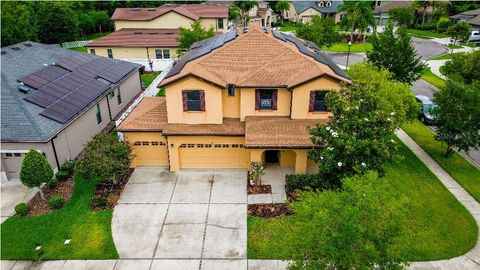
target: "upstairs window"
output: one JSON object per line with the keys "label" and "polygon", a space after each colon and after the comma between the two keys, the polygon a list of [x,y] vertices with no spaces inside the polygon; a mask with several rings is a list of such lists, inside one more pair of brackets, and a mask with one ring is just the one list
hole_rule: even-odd
{"label": "upstairs window", "polygon": [[164,49],[163,52],[163,58],[166,59],[170,59],[170,50],[168,49]]}
{"label": "upstairs window", "polygon": [[205,95],[203,90],[184,90],[183,92],[182,90],[183,106],[183,110],[186,111],[205,111]]}
{"label": "upstairs window", "polygon": [[219,18],[218,20],[217,18],[218,29],[223,29],[224,27],[224,23],[223,18]]}
{"label": "upstairs window", "polygon": [[331,7],[332,5],[331,1],[327,1],[326,3],[326,7]]}
{"label": "upstairs window", "polygon": [[156,58],[157,59],[170,59],[170,50],[168,49],[157,49],[155,50]]}
{"label": "upstairs window", "polygon": [[275,89],[257,89],[256,92],[255,109],[258,110],[276,110],[277,108],[277,90]]}
{"label": "upstairs window", "polygon": [[321,0],[318,4],[319,7],[324,7],[324,2],[322,1]]}
{"label": "upstairs window", "polygon": [[155,51],[156,55],[156,59],[163,59],[163,57],[162,50],[160,49],[156,49]]}
{"label": "upstairs window", "polygon": [[328,111],[325,98],[327,91],[311,91],[310,93],[309,112],[324,112]]}
{"label": "upstairs window", "polygon": [[107,49],[108,58],[113,58],[113,54],[112,49]]}

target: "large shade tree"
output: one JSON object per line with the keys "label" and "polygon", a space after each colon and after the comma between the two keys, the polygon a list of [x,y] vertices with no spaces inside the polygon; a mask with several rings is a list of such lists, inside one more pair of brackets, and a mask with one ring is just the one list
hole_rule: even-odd
{"label": "large shade tree", "polygon": [[327,95],[327,105],[333,115],[328,124],[324,125],[319,125],[309,131],[312,136],[313,143],[319,147],[309,152],[309,158],[317,162],[319,166],[319,176],[322,181],[326,181],[326,186],[341,186],[340,180],[345,177],[372,170],[382,173],[383,169],[382,165],[388,161],[398,160],[397,145],[393,138],[395,130],[408,120],[415,118],[418,111],[418,107],[409,85],[389,79],[391,75],[387,70],[379,69],[368,63],[361,63],[352,66],[348,73],[352,79],[352,84],[343,86],[339,91],[330,91]]}
{"label": "large shade tree", "polygon": [[314,42],[317,46],[321,47],[325,46],[330,47],[334,43],[339,41],[341,37],[339,33],[334,29],[335,23],[332,18],[323,18],[319,16],[313,16],[309,22],[302,24],[300,24],[296,32],[297,36],[303,39],[308,40]]}
{"label": "large shade tree", "polygon": [[39,38],[42,43],[52,44],[53,43],[61,43],[76,40],[79,34],[79,22],[78,17],[74,10],[70,6],[70,2],[45,2],[39,3],[39,7],[37,11],[38,33]]}
{"label": "large shade tree", "polygon": [[342,11],[346,13],[344,17],[342,18],[340,23],[343,29],[350,31],[350,40],[353,41],[353,36],[355,31],[357,30],[361,33],[364,33],[367,29],[369,25],[375,28],[376,23],[373,14],[373,9],[372,2],[367,0],[355,0],[353,1],[344,1],[343,4],[339,5],[339,11]]}
{"label": "large shade tree", "polygon": [[480,51],[474,51],[467,54],[453,55],[451,60],[447,61],[442,68],[442,72],[448,77],[463,81],[467,84],[471,84],[476,80],[480,80]]}

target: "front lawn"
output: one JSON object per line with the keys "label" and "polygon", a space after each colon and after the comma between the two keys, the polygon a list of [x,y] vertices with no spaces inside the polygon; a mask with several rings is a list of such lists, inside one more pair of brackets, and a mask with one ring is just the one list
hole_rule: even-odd
{"label": "front lawn", "polygon": [[[111,227],[111,222],[113,210],[108,210],[95,212],[90,209],[89,205],[97,181],[91,180],[84,180],[76,175],[73,195],[70,201],[61,209],[45,215],[32,217],[23,217],[15,216],[8,219],[1,225],[1,259],[14,259],[29,260],[36,259],[35,247],[40,244],[44,253],[42,259],[117,259],[118,255],[112,238]],[[71,239],[70,244],[64,245],[65,239]]]}
{"label": "front lawn", "polygon": [[448,37],[448,35],[441,33],[426,30],[412,29],[407,29],[407,33],[411,36],[427,39],[439,38],[443,38]]}
{"label": "front lawn", "polygon": [[455,53],[450,53],[434,57],[429,60],[448,60],[452,59],[454,55],[462,55],[466,53],[463,52],[459,52]]}
{"label": "front lawn", "polygon": [[438,88],[444,88],[445,86],[445,80],[444,80],[433,73],[432,72],[430,68],[431,67],[425,67],[422,72],[421,79],[422,79],[433,85]]}
{"label": "front lawn", "polygon": [[444,169],[468,192],[478,201],[480,202],[480,170],[466,160],[455,151],[452,156],[448,158],[444,156],[446,148],[445,144],[434,139],[434,133],[420,122],[416,121],[405,125],[401,128],[414,140]]}
{"label": "front lawn", "polygon": [[456,44],[450,44],[446,46],[450,49],[459,49],[464,47]]}
{"label": "front lawn", "polygon": [[[407,218],[408,222],[405,226],[405,233],[395,241],[395,247],[407,261],[432,260],[451,258],[462,254],[473,248],[477,239],[478,229],[474,219],[469,213],[427,168],[406,146],[400,142],[400,153],[404,156],[403,160],[394,164],[385,165],[386,173],[385,178],[394,185],[394,189],[409,198],[409,209]],[[296,225],[295,215],[288,217],[281,217],[265,219],[248,216],[248,259],[280,259],[291,260],[299,256],[286,235],[284,230],[290,230],[294,231],[302,225]]]}
{"label": "front lawn", "polygon": [[[368,51],[372,49],[372,44],[368,42],[364,42],[366,43],[353,43],[350,48],[350,52],[353,53],[363,53]],[[323,47],[322,49],[326,51],[339,52],[348,52],[348,44],[346,43],[336,43],[329,47]]]}
{"label": "front lawn", "polygon": [[140,75],[141,79],[143,82],[145,88],[148,88],[153,81],[160,73],[161,72],[152,72],[148,73],[144,73]]}
{"label": "front lawn", "polygon": [[283,23],[280,27],[280,31],[287,32],[296,32],[297,28],[296,24],[295,24],[291,22],[287,22]]}

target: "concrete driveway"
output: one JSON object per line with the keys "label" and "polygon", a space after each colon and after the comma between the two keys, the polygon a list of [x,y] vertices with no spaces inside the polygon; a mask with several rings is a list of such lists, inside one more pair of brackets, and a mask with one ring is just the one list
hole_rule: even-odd
{"label": "concrete driveway", "polygon": [[14,209],[17,204],[22,202],[27,203],[30,199],[34,197],[39,190],[36,188],[29,189],[24,186],[19,180],[12,180],[1,183],[1,216],[0,223],[9,217],[14,215],[15,211]]}
{"label": "concrete driveway", "polygon": [[208,264],[215,263],[210,260],[228,260],[233,263],[244,263],[246,258],[247,224],[246,217],[247,213],[246,176],[246,171],[229,171],[215,170],[182,171],[178,173],[173,173],[161,168],[137,168],[130,179],[122,194],[118,204],[114,210],[112,222],[112,230],[113,238],[121,259],[160,259],[155,263],[173,263],[177,266],[181,264],[188,269],[192,267],[198,269],[199,264],[204,262],[203,269]]}

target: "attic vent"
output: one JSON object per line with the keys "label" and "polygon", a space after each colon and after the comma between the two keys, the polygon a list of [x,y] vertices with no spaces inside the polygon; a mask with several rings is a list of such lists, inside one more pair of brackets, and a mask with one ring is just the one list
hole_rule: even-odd
{"label": "attic vent", "polygon": [[133,8],[132,11],[140,11],[142,9],[138,8]]}
{"label": "attic vent", "polygon": [[173,35],[175,33],[171,32],[165,32],[165,35]]}
{"label": "attic vent", "polygon": [[30,90],[31,89],[26,86],[22,84],[20,84],[18,90],[19,88],[19,91],[25,94],[27,94]]}
{"label": "attic vent", "polygon": [[151,32],[148,34],[153,35],[157,35],[159,33],[155,32]]}
{"label": "attic vent", "polygon": [[4,55],[8,52],[5,51],[1,51],[1,55]]}
{"label": "attic vent", "polygon": [[19,51],[21,49],[18,47],[12,47],[11,49],[15,51]]}
{"label": "attic vent", "polygon": [[149,8],[146,10],[151,11],[155,11],[157,9],[153,8]]}
{"label": "attic vent", "polygon": [[27,47],[32,47],[32,44],[26,43],[23,45]]}
{"label": "attic vent", "polygon": [[134,32],[134,34],[138,35],[142,34],[142,32]]}

